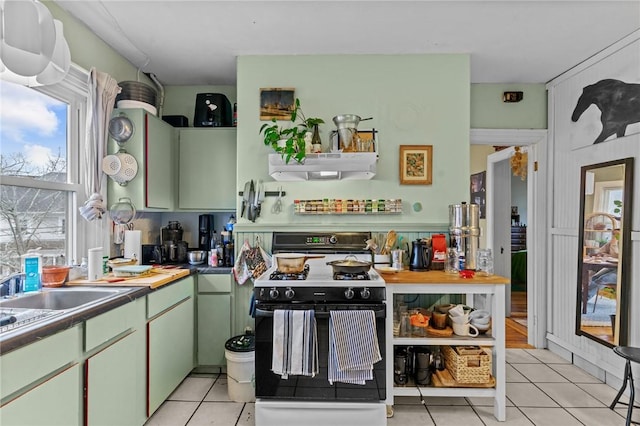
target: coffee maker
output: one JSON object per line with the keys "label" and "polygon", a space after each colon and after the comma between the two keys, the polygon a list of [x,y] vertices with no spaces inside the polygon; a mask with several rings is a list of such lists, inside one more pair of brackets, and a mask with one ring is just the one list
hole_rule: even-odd
{"label": "coffee maker", "polygon": [[203,214],[199,216],[199,234],[198,245],[200,250],[209,251],[210,247],[211,234],[214,229],[214,216],[210,214]]}
{"label": "coffee maker", "polygon": [[182,240],[183,236],[183,229],[178,221],[169,221],[168,226],[161,228],[161,245],[166,261],[170,263],[185,263],[187,260],[188,243]]}

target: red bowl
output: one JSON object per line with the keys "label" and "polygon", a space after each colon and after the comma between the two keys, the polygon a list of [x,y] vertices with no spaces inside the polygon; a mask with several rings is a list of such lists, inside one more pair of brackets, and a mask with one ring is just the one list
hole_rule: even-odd
{"label": "red bowl", "polygon": [[475,270],[465,269],[459,272],[460,277],[463,278],[473,278],[475,274]]}
{"label": "red bowl", "polygon": [[67,277],[70,266],[43,266],[42,271],[42,285],[45,287],[59,287],[63,285]]}

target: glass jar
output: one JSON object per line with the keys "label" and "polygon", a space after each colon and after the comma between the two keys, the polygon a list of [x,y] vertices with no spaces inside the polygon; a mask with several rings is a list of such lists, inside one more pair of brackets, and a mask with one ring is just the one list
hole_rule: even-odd
{"label": "glass jar", "polygon": [[492,253],[491,249],[479,249],[477,252],[476,271],[479,276],[489,276],[493,275],[493,269],[494,269]]}
{"label": "glass jar", "polygon": [[452,247],[448,248],[446,253],[445,268],[445,272],[451,274],[456,274],[459,272],[460,268],[458,252],[456,248]]}
{"label": "glass jar", "polygon": [[400,323],[400,337],[410,337],[411,335],[411,328],[410,317],[409,312],[405,311],[401,312]]}

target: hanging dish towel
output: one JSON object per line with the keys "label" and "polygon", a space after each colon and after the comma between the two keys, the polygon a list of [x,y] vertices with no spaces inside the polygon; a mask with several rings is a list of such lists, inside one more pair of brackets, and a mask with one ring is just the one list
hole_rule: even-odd
{"label": "hanging dish towel", "polygon": [[348,311],[331,311],[329,325],[329,354],[328,377],[330,384],[337,382],[364,385],[366,380],[373,380],[373,365],[382,359],[379,347],[376,330],[375,313],[369,310]]}
{"label": "hanging dish towel", "polygon": [[318,372],[318,360],[317,333],[315,315],[313,310],[275,310],[273,320],[273,347],[272,370],[275,374],[279,374],[283,379],[287,379],[289,375],[301,375],[314,377]]}

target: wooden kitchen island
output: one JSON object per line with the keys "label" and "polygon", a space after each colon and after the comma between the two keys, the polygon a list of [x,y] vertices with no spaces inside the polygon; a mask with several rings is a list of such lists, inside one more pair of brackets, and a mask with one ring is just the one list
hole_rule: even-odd
{"label": "wooden kitchen island", "polygon": [[[511,282],[508,278],[495,275],[486,277],[462,278],[458,275],[448,274],[443,271],[416,272],[406,270],[393,273],[381,273],[387,289],[386,348],[386,361],[387,405],[393,405],[395,396],[411,396],[470,397],[491,397],[494,401],[494,415],[498,421],[506,421],[506,408],[505,375],[506,368],[505,345],[505,286]],[[406,386],[398,386],[394,384],[394,355],[396,346],[446,346],[444,345],[459,346],[476,345],[490,350],[492,358],[492,384],[494,379],[496,384],[490,387],[473,385],[446,384],[434,379],[429,386],[416,387],[412,377]],[[394,296],[399,294],[424,295],[437,295],[460,294],[465,296],[465,304],[472,307],[482,305],[492,313],[491,330],[477,337],[461,337],[454,334],[447,337],[402,337],[394,336]]]}

